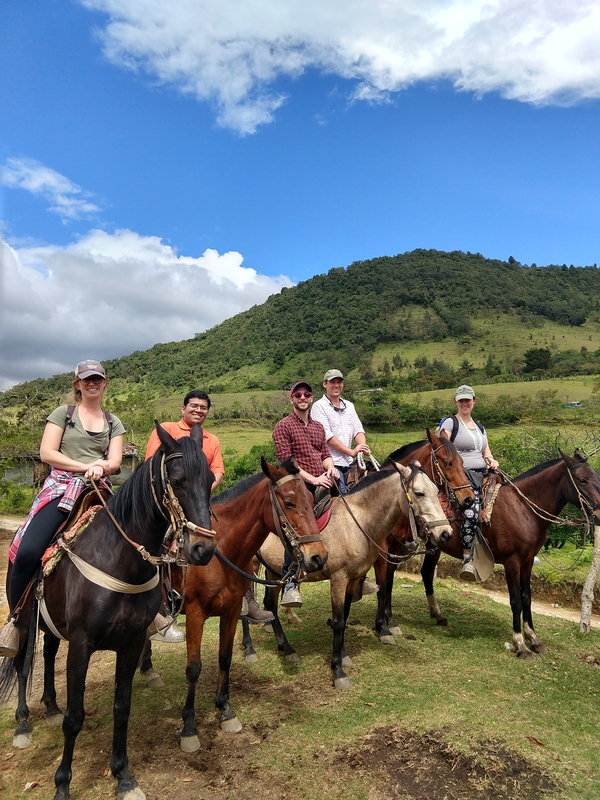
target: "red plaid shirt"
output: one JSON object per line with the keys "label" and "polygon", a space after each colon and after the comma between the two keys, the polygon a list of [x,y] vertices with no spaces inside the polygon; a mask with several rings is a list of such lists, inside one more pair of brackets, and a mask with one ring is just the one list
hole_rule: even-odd
{"label": "red plaid shirt", "polygon": [[281,462],[294,457],[301,469],[313,476],[317,477],[324,472],[323,461],[331,456],[326,442],[325,431],[323,425],[309,417],[307,426],[294,412],[277,423],[273,432],[273,437],[277,458]]}

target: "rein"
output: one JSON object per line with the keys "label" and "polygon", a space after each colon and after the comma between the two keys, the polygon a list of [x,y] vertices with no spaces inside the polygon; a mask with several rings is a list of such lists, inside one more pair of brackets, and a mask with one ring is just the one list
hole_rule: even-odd
{"label": "rein", "polygon": [[440,486],[444,486],[446,494],[450,497],[454,497],[454,503],[456,503],[455,491],[471,487],[468,481],[465,485],[453,486],[449,483],[447,478],[441,468],[437,454],[440,450],[444,448],[443,444],[434,449],[430,444],[431,456],[431,465],[432,478],[437,473],[441,482],[439,485],[435,480],[436,485]]}

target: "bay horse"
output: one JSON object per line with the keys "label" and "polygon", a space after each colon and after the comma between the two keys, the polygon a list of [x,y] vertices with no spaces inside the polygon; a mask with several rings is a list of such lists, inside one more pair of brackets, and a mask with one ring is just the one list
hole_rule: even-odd
{"label": "bay horse", "polygon": [[[496,563],[504,566],[513,620],[512,642],[509,648],[520,658],[530,660],[533,652],[540,654],[548,651],[534,630],[531,608],[531,590],[530,579],[534,558],[544,544],[549,526],[554,516],[559,514],[568,502],[594,515],[596,524],[600,524],[600,477],[577,449],[573,457],[561,452],[560,458],[542,463],[501,486],[494,504],[490,523],[483,522],[482,531],[491,549]],[[447,620],[440,610],[435,596],[433,582],[435,570],[441,551],[462,560],[463,555],[457,524],[453,523],[456,534],[449,543],[442,543],[438,550],[425,556],[421,571],[431,617],[440,625],[448,625]]]}
{"label": "bay horse", "polygon": [[[329,555],[325,568],[306,577],[307,582],[329,580],[332,610],[333,647],[331,661],[334,688],[348,688],[351,684],[343,668],[352,664],[344,649],[344,634],[354,592],[362,578],[375,561],[383,542],[400,517],[414,513],[421,534],[436,544],[446,543],[452,535],[452,529],[443,512],[435,485],[416,462],[410,467],[396,463],[393,469],[372,473],[354,486],[349,492],[334,501],[330,519],[322,533]],[[297,661],[298,657],[286,637],[277,614],[279,588],[268,587],[265,593],[264,607],[275,615],[272,626],[277,642],[278,650],[289,661]],[[272,569],[267,571],[267,575],[274,574],[273,570],[281,571],[283,560],[283,549],[275,537],[269,536],[259,553]],[[247,652],[254,653],[249,632],[244,627],[244,643]]]}
{"label": "bay horse", "polygon": [[317,526],[313,510],[313,497],[300,477],[295,462],[291,461],[277,467],[269,464],[262,458],[261,463],[263,472],[246,478],[213,498],[218,555],[206,566],[188,568],[185,586],[185,601],[187,654],[187,697],[182,713],[181,748],[184,752],[196,752],[200,746],[195,723],[195,693],[202,666],[201,649],[204,626],[207,618],[217,616],[221,619],[218,657],[219,671],[215,702],[223,732],[237,733],[242,727],[229,701],[229,680],[235,634],[244,596],[250,584],[250,576],[253,572],[253,558],[271,531],[279,531],[278,541],[303,572],[309,573],[323,569],[327,560],[327,550]]}
{"label": "bay horse", "polygon": [[[474,497],[473,490],[464,471],[463,461],[454,444],[448,439],[437,436],[427,428],[427,439],[406,445],[390,454],[387,460],[381,465],[384,470],[395,462],[408,465],[414,458],[421,463],[426,474],[436,485],[440,493],[448,499],[452,508],[465,509],[471,507]],[[411,529],[407,517],[401,516],[385,541],[383,548],[385,552],[379,554],[374,565],[376,581],[379,586],[375,628],[380,644],[395,645],[394,635],[401,635],[401,630],[392,615],[392,598],[394,575],[400,561],[410,558]]]}
{"label": "bay horse", "polygon": [[[56,569],[43,580],[43,598],[52,625],[40,616],[40,625],[46,632],[44,646],[45,669],[43,701],[49,718],[60,719],[62,713],[56,703],[54,680],[54,662],[61,637],[69,641],[67,661],[67,709],[62,722],[64,745],[62,760],[55,774],[56,800],[69,800],[74,744],[84,722],[84,692],[90,656],[97,650],[116,650],[113,741],[110,768],[117,781],[116,793],[118,800],[144,800],[145,796],[128,768],[127,735],[133,679],[149,626],[159,609],[162,597],[157,564],[164,536],[171,521],[182,529],[185,555],[192,565],[206,564],[215,553],[216,541],[211,527],[210,490],[213,478],[202,450],[202,430],[199,424],[194,425],[190,437],[175,440],[156,423],[161,446],[151,460],[144,462],[95,515],[82,536],[68,547]],[[35,610],[25,622],[24,645],[14,660],[4,659],[2,670],[4,700],[14,684],[15,672],[19,690],[14,743],[21,748],[31,742],[26,686],[36,628]]]}

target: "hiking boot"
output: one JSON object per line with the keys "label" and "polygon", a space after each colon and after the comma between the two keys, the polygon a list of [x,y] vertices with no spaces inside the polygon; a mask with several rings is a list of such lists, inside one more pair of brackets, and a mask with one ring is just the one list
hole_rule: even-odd
{"label": "hiking boot", "polygon": [[379,586],[375,583],[369,580],[370,579],[365,579],[363,584],[362,591],[362,596],[373,594],[377,593],[379,590]]}
{"label": "hiking boot", "polygon": [[246,617],[248,614],[249,609],[248,606],[248,602],[245,596],[244,595],[242,602],[242,606],[240,614],[240,617]]}
{"label": "hiking boot", "polygon": [[281,606],[288,608],[292,608],[301,607],[303,603],[299,589],[294,583],[288,583],[284,590],[281,602]]}
{"label": "hiking boot", "polygon": [[245,597],[248,609],[246,617],[247,615],[248,622],[255,624],[259,624],[273,621],[275,617],[271,612],[260,609],[251,589],[249,589]]}
{"label": "hiking boot", "polygon": [[169,643],[180,643],[186,641],[186,635],[184,631],[178,627],[176,619],[172,619],[172,622],[166,627],[158,631],[150,637],[153,641],[157,641]]}
{"label": "hiking boot", "polygon": [[461,571],[459,576],[461,580],[469,582],[474,582],[478,581],[478,574],[475,566],[472,559],[464,560],[462,566]]}
{"label": "hiking boot", "polygon": [[13,620],[11,618],[0,630],[0,656],[12,659],[15,658],[19,651],[20,647],[20,637],[18,629]]}

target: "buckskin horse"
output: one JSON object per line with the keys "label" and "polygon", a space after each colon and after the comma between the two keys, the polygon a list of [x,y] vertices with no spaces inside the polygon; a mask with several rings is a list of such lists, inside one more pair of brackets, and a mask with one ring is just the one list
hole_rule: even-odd
{"label": "buckskin horse", "polygon": [[185,587],[185,601],[187,656],[187,697],[182,713],[181,748],[184,752],[194,752],[200,748],[195,721],[195,693],[202,666],[201,647],[205,622],[209,617],[220,616],[220,635],[218,655],[219,673],[215,701],[223,731],[236,733],[242,726],[229,702],[229,679],[235,633],[244,595],[250,584],[253,558],[271,531],[278,531],[282,552],[284,547],[303,571],[310,573],[323,568],[327,560],[327,550],[317,526],[313,511],[313,498],[300,477],[295,463],[288,462],[279,467],[268,464],[263,457],[261,461],[263,472],[246,478],[213,498],[217,544],[216,557],[206,567],[189,567]]}
{"label": "buckskin horse", "polygon": [[[600,477],[577,449],[573,457],[561,452],[561,458],[542,463],[501,486],[494,503],[490,523],[482,523],[482,531],[491,549],[496,563],[504,565],[513,619],[512,650],[519,658],[532,659],[532,653],[547,653],[547,648],[534,631],[531,609],[531,590],[530,579],[534,558],[545,542],[548,527],[568,502],[595,516],[596,524],[600,524]],[[440,554],[438,550],[425,556],[421,571],[431,615],[439,625],[448,625],[447,620],[440,611],[435,595],[433,584],[434,573]],[[462,549],[457,526],[453,524],[456,534],[450,542],[441,544],[439,549],[462,560]]]}
{"label": "buckskin horse", "polygon": [[[415,459],[421,463],[426,474],[436,485],[440,493],[449,499],[452,507],[460,509],[469,508],[472,504],[474,496],[463,466],[463,461],[454,444],[447,439],[439,437],[427,430],[428,439],[406,445],[392,453],[382,465],[383,470],[395,461],[406,465]],[[395,644],[394,634],[400,635],[401,631],[392,614],[392,597],[394,574],[400,561],[410,557],[410,550],[406,543],[411,542],[412,533],[408,518],[401,516],[384,543],[384,552],[379,555],[374,565],[376,580],[379,587],[375,627],[380,643],[391,645]]]}
{"label": "buckskin horse", "polygon": [[[56,568],[43,582],[43,598],[51,624],[40,618],[40,626],[46,631],[44,647],[45,668],[43,701],[46,705],[48,718],[60,719],[62,713],[55,702],[54,663],[59,644],[58,634],[69,642],[67,661],[67,709],[62,722],[64,741],[63,757],[55,775],[56,800],[69,800],[74,743],[84,722],[84,692],[90,657],[95,650],[116,650],[113,741],[110,768],[117,781],[117,800],[144,800],[145,796],[128,768],[127,737],[133,678],[146,638],[146,631],[161,606],[161,593],[157,563],[163,540],[170,522],[182,530],[185,554],[190,563],[198,566],[207,563],[215,552],[216,542],[211,523],[209,502],[212,477],[202,450],[202,428],[195,425],[189,438],[175,440],[157,424],[161,447],[150,461],[144,462],[95,515],[82,536],[73,545],[65,545],[65,554]],[[2,670],[4,697],[11,690],[16,673],[19,690],[15,744],[22,747],[30,743],[29,710],[26,703],[26,686],[36,629],[36,612],[19,617],[20,624],[27,623],[22,637],[27,639],[14,661],[5,658]]]}
{"label": "buckskin horse", "polygon": [[[333,685],[341,689],[351,685],[343,667],[352,664],[344,649],[344,634],[354,592],[362,578],[374,562],[381,549],[381,545],[402,514],[408,517],[412,512],[422,535],[437,544],[447,542],[452,535],[452,529],[445,516],[439,501],[437,488],[421,469],[416,461],[410,468],[396,463],[392,469],[374,473],[366,477],[347,494],[334,501],[329,522],[321,533],[329,554],[326,568],[307,576],[307,581],[330,580],[332,612],[333,648],[331,662]],[[268,587],[265,593],[265,608],[276,616],[272,624],[279,650],[287,661],[297,661],[298,657],[288,641],[277,616],[278,588]],[[273,570],[282,570],[283,550],[276,537],[269,536],[259,553],[272,569],[267,574],[274,574]],[[254,652],[249,634],[244,643],[247,652]]]}

